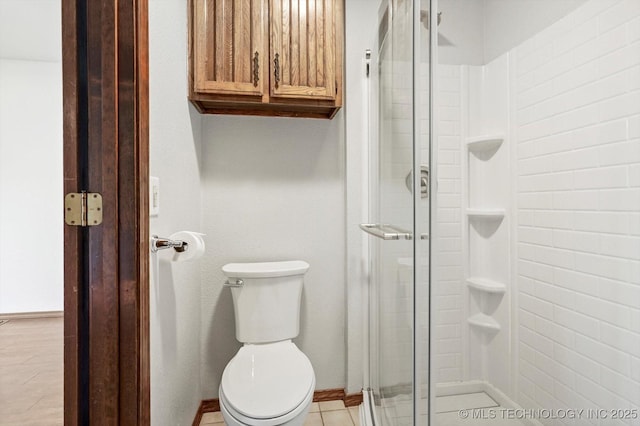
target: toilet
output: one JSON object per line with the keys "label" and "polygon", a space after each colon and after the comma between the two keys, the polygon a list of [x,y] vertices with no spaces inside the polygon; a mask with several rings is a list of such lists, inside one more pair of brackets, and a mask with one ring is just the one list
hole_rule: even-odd
{"label": "toilet", "polygon": [[225,265],[222,269],[227,279],[225,285],[231,288],[235,313],[236,339],[244,344],[224,369],[219,390],[220,409],[228,426],[274,426],[278,425],[297,426],[303,425],[311,404],[315,388],[315,377],[312,365],[306,356],[291,340],[299,334],[300,305],[304,276],[310,265],[303,261],[284,261],[280,262],[246,263],[233,263]]}

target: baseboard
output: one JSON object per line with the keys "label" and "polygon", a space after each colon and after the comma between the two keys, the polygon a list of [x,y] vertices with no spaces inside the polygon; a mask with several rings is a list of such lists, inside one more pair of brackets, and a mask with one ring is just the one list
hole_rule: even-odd
{"label": "baseboard", "polygon": [[314,392],[313,402],[322,402],[329,401],[344,400],[345,396],[345,392],[344,389],[335,388],[337,389],[320,390]]}
{"label": "baseboard", "polygon": [[34,312],[12,313],[0,313],[0,320],[7,320],[30,319],[55,318],[60,318],[64,316],[63,311],[43,311],[41,312]]}
{"label": "baseboard", "polygon": [[[315,391],[314,394],[313,402],[321,402],[341,400],[343,401],[346,407],[359,406],[363,401],[363,397],[362,393],[347,395],[343,389],[329,389],[327,390],[323,390]],[[193,423],[193,426],[199,426],[202,418],[205,413],[220,411],[219,399],[208,399],[202,401],[195,416]]]}
{"label": "baseboard", "polygon": [[346,395],[344,399],[344,403],[346,407],[352,407],[361,405],[363,402],[363,393],[361,392],[357,394],[352,394]]}
{"label": "baseboard", "polygon": [[196,413],[195,417],[193,421],[192,426],[199,426],[202,419],[204,413],[203,409],[203,405],[204,401],[202,401]]}
{"label": "baseboard", "polygon": [[220,411],[220,407],[219,400],[217,399],[212,399],[210,400],[204,400],[202,403],[203,409],[203,413],[212,412],[216,412]]}
{"label": "baseboard", "polygon": [[197,412],[193,422],[192,426],[199,426],[202,419],[204,413],[215,412],[220,411],[219,399],[209,399],[207,400],[202,400]]}

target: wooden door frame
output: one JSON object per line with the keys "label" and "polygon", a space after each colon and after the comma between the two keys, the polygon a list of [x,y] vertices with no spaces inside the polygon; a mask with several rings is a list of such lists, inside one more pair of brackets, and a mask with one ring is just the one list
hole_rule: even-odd
{"label": "wooden door frame", "polygon": [[64,265],[64,413],[65,425],[150,425],[149,313],[148,134],[148,0],[62,0],[64,152],[64,192],[97,192],[102,194],[104,219],[101,225],[83,228],[64,225],[65,256]]}

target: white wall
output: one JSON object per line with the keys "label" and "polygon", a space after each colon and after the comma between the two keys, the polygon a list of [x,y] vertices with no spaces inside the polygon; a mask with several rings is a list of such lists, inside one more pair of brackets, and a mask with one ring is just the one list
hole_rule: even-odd
{"label": "white wall", "polygon": [[442,14],[442,21],[439,27],[439,63],[454,65],[484,65],[523,42],[587,1],[585,0],[438,0],[438,9]]}
{"label": "white wall", "polygon": [[[591,0],[585,5],[515,49],[516,60],[517,162],[518,207],[519,371],[518,402],[527,407],[640,408],[640,17],[640,2],[633,0]],[[625,424],[638,424],[636,419]]]}
{"label": "white wall", "polygon": [[61,46],[62,33],[61,28],[61,0],[0,0],[0,58],[20,60],[36,60],[50,62],[61,62],[62,51]]}
{"label": "white wall", "polygon": [[225,263],[298,259],[307,261],[311,266],[306,275],[302,300],[300,336],[294,341],[310,359],[315,371],[317,389],[342,388],[345,384],[345,279],[344,110],[332,120],[219,116],[208,116],[203,118],[202,207],[202,223],[210,249],[203,261],[202,286],[202,360],[203,390],[205,398],[217,397],[222,371],[240,345],[235,339],[233,306],[229,289],[223,287],[224,277],[220,269]]}
{"label": "white wall", "polygon": [[573,10],[584,4],[588,0],[483,0],[484,4],[483,11],[484,35],[484,63],[487,64],[552,24]]}
{"label": "white wall", "polygon": [[62,82],[61,63],[36,60],[0,59],[0,242],[0,313],[13,313],[59,311],[63,310],[63,221],[62,136]]}
{"label": "white wall", "polygon": [[[187,99],[187,6],[181,0],[157,0],[149,3],[150,57],[150,175],[160,177],[160,214],[150,220],[150,233],[166,237],[179,230],[201,231],[200,156],[200,139],[201,117],[190,105]],[[162,252],[151,256],[151,319],[151,420],[153,425],[186,425],[192,422],[202,398],[200,340],[201,318],[200,306],[201,288],[200,261],[169,264],[170,252]]]}
{"label": "white wall", "polygon": [[63,253],[62,124],[62,94],[60,0],[0,0],[0,242],[0,313],[59,311],[63,309]]}
{"label": "white wall", "polygon": [[442,13],[442,21],[438,28],[439,37],[438,44],[438,55],[440,64],[457,65],[461,64],[472,65],[480,65],[484,63],[484,4],[483,0],[438,0],[438,11]]}

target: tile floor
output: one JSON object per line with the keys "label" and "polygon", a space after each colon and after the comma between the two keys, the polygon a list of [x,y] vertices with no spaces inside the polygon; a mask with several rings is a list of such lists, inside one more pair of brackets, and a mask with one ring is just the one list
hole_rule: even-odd
{"label": "tile floor", "polygon": [[23,319],[11,320],[0,325],[0,426],[50,426],[63,425],[63,317],[57,318]]}
{"label": "tile floor", "polygon": [[[310,408],[310,412],[303,426],[360,426],[359,417],[359,407],[345,407],[343,401],[329,401],[327,402],[313,403]],[[205,413],[201,421],[200,426],[205,426],[216,425],[220,426],[225,424],[221,412]]]}

